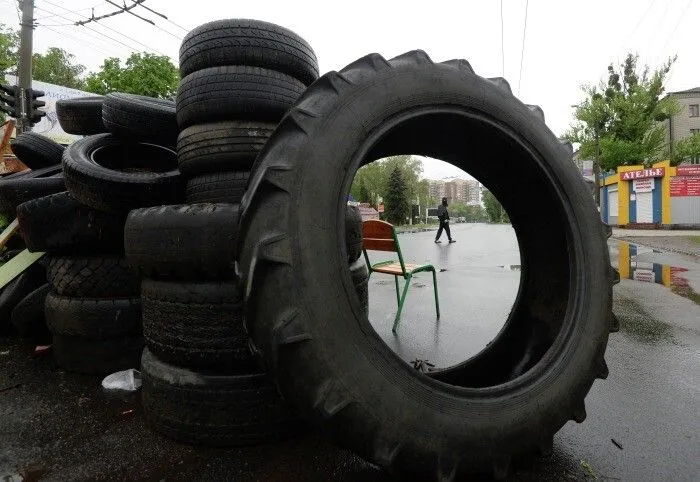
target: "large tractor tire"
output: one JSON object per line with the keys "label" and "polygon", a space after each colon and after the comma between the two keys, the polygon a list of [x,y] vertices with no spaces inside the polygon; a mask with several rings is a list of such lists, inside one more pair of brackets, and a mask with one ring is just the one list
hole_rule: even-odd
{"label": "large tractor tire", "polygon": [[[284,397],[342,444],[379,466],[425,480],[450,480],[464,472],[487,471],[504,478],[512,457],[551,447],[553,435],[569,420],[584,421],[584,399],[596,377],[607,376],[604,354],[612,324],[612,287],[615,277],[609,262],[605,231],[593,202],[567,150],[544,124],[541,109],[522,104],[510,91],[505,80],[480,78],[463,59],[435,64],[423,51],[413,51],[389,60],[373,53],[336,72],[328,73],[311,85],[273,134],[261,156],[243,201],[239,260],[246,298],[246,328]],[[353,292],[344,233],[346,196],[357,169],[366,163],[396,154],[416,154],[444,160],[470,173],[496,195],[507,211],[518,238],[522,267],[521,288],[505,326],[494,341],[476,356],[452,368],[429,374],[418,372],[390,350],[370,324]]]}

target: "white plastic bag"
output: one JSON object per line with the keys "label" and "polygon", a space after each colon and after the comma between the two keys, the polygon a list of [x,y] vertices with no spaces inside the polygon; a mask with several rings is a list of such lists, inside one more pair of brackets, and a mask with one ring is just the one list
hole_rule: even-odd
{"label": "white plastic bag", "polygon": [[108,390],[112,390],[135,391],[141,388],[141,375],[139,371],[134,369],[130,369],[122,371],[116,372],[105,377],[102,382],[102,387]]}

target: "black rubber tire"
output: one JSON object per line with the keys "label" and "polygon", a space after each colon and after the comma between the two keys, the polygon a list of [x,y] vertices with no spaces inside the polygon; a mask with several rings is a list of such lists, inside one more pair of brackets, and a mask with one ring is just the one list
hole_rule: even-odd
{"label": "black rubber tire", "polygon": [[188,180],[186,186],[186,201],[189,203],[223,203],[236,204],[240,203],[246,191],[250,175],[249,171],[228,171],[199,176]]}
{"label": "black rubber tire", "polygon": [[[283,396],[340,442],[374,464],[424,480],[457,477],[466,472],[489,470],[504,477],[511,457],[551,445],[553,436],[570,418],[580,422],[585,418],[584,399],[595,378],[607,375],[604,358],[610,324],[612,271],[600,216],[566,149],[539,118],[507,90],[475,74],[466,61],[433,62],[423,51],[413,51],[388,61],[375,53],[318,79],[286,116],[266,145],[245,197],[241,224],[240,271],[246,295],[246,326],[256,350],[260,351]],[[353,292],[342,235],[347,191],[360,164],[407,152],[445,160],[471,174],[494,193],[508,213],[518,238],[522,267],[520,291],[502,332],[480,355],[454,367],[429,375],[417,371],[388,348],[367,320]],[[527,200],[518,193],[521,185],[528,185]],[[489,160],[504,159],[496,166]]]}
{"label": "black rubber tire", "polygon": [[180,132],[177,143],[178,163],[180,172],[188,178],[220,171],[235,171],[250,170],[256,157],[275,128],[276,124],[270,123],[239,121],[232,121],[207,124],[201,124],[189,127]]}
{"label": "black rubber tire", "polygon": [[122,213],[141,207],[165,204],[173,204],[182,201],[184,190],[180,174],[176,167],[176,154],[172,150],[146,143],[131,143],[110,134],[102,134],[83,138],[70,145],[65,152],[63,162],[66,185],[71,195],[80,202],[95,209],[111,212]]}
{"label": "black rubber tire", "polygon": [[92,252],[111,253],[123,253],[123,233],[126,214],[117,215],[93,209],[78,202],[65,191],[29,201],[19,205],[16,210],[22,236],[28,250],[34,252],[46,251],[54,253],[62,253],[79,252],[83,254]]}
{"label": "black rubber tire", "polygon": [[141,360],[142,388],[142,404],[145,418],[155,430],[173,439],[194,444],[217,446],[240,446],[270,443],[286,439],[298,430],[299,422],[265,374],[257,372],[243,375],[222,375],[197,372],[169,364],[157,358],[146,347]]}
{"label": "black rubber tire", "polygon": [[242,297],[238,284],[233,282],[172,282],[143,279],[141,294],[143,310],[143,330],[147,345],[151,351],[163,361],[177,365],[191,368],[215,370],[220,373],[248,373],[255,368],[256,364],[249,347],[248,338],[243,326]]}
{"label": "black rubber tire", "polygon": [[51,139],[39,134],[32,132],[26,132],[18,135],[12,142],[11,147],[12,151],[19,160],[29,168],[34,170],[61,164],[62,156],[65,148]]}
{"label": "black rubber tire", "polygon": [[359,208],[355,206],[347,206],[346,209],[345,225],[346,247],[348,255],[348,263],[352,264],[361,256],[363,247],[362,217]]}
{"label": "black rubber tire", "polygon": [[11,281],[0,291],[0,333],[7,333],[11,331],[11,313],[18,303],[35,290],[39,288],[46,283],[46,279],[45,268],[38,263],[34,263]]}
{"label": "black rubber tire", "polygon": [[177,97],[177,122],[181,129],[194,125],[213,122],[237,120],[278,122],[306,89],[303,83],[294,78],[282,73],[257,67],[231,65],[200,70],[185,77],[180,84]]}
{"label": "black rubber tire", "polygon": [[231,280],[234,275],[234,252],[237,241],[239,210],[239,206],[230,204],[193,204],[165,206],[133,210],[127,218],[125,229],[125,251],[128,262],[144,277],[157,278],[196,280]]}
{"label": "black rubber tire", "polygon": [[179,52],[180,71],[182,77],[199,70],[212,67],[232,65],[245,65],[265,68],[278,71],[297,78],[307,86],[319,77],[319,69],[315,53],[307,42],[295,33],[283,27],[270,23],[257,20],[237,19],[225,19],[206,23],[190,31],[183,40]]}
{"label": "black rubber tire", "polygon": [[131,142],[135,140],[145,142],[151,142],[171,148],[175,146],[178,134],[178,129],[175,112],[175,102],[171,100],[154,98],[140,95],[121,93],[111,93],[105,96],[102,109],[102,118],[104,125],[108,131]]}
{"label": "black rubber tire", "polygon": [[350,265],[349,269],[353,285],[363,311],[365,316],[369,317],[369,298],[368,283],[370,275],[369,270],[363,257]]}
{"label": "black rubber tire", "polygon": [[99,375],[105,375],[132,368],[138,368],[144,344],[142,337],[135,337],[123,336],[99,340],[78,336],[69,336],[57,334],[53,334],[53,352],[57,365],[66,370],[72,372]]}
{"label": "black rubber tire", "polygon": [[46,297],[45,310],[47,325],[53,334],[82,337],[94,340],[104,340],[126,336],[138,336],[142,334],[141,323],[141,304],[139,298],[73,298],[61,296],[52,292]]}
{"label": "black rubber tire", "polygon": [[24,338],[29,338],[35,341],[49,342],[50,338],[50,334],[47,327],[44,311],[45,299],[50,290],[50,284],[45,284],[31,292],[14,307],[11,313],[11,321],[19,335]]}
{"label": "black rubber tire", "polygon": [[55,256],[50,258],[47,267],[47,277],[56,294],[67,297],[90,298],[122,298],[139,296],[139,280],[135,272],[128,265],[125,258],[120,256],[106,256]]}
{"label": "black rubber tire", "polygon": [[90,135],[108,132],[102,121],[102,109],[104,96],[89,96],[80,98],[62,99],[56,101],[56,112],[59,123],[62,129],[67,133],[77,135]]}
{"label": "black rubber tire", "polygon": [[15,217],[17,206],[25,202],[41,197],[66,190],[62,173],[62,167],[59,165],[21,173],[17,173],[22,175],[16,177],[8,176],[0,180],[0,213],[9,215]]}

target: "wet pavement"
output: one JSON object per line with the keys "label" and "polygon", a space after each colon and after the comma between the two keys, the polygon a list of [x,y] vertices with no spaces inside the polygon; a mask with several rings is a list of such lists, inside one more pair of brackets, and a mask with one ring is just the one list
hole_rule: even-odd
{"label": "wet pavement", "polygon": [[[700,258],[667,253],[611,239],[611,261],[620,268],[623,280],[615,289],[615,311],[621,322],[621,332],[611,335],[606,357],[610,370],[609,379],[595,382],[586,400],[588,418],[582,425],[569,421],[555,437],[554,453],[517,468],[509,479],[516,480],[696,480],[700,469],[700,311],[697,295],[700,285]],[[67,373],[55,367],[50,357],[31,357],[32,348],[13,339],[0,338],[0,480],[82,480],[93,479],[284,481],[383,481],[392,479],[345,450],[339,449],[310,431],[284,443],[272,446],[226,449],[206,449],[173,442],[150,431],[142,418],[138,394],[121,397],[107,396],[100,387],[100,378]],[[445,367],[478,352],[500,329],[512,305],[519,281],[517,244],[510,226],[454,225],[455,244],[434,245],[432,232],[399,235],[406,260],[432,262],[441,271],[438,276],[442,315],[439,323],[435,321],[431,277],[421,274],[414,280],[397,335],[390,333],[396,306],[393,279],[374,274],[370,283],[371,320],[380,336],[408,362],[420,358]]]}

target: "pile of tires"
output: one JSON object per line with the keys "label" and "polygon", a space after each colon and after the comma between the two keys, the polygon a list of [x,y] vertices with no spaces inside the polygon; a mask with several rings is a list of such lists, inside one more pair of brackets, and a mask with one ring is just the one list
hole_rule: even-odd
{"label": "pile of tires", "polygon": [[62,154],[62,173],[65,186],[60,192],[25,202],[16,208],[22,236],[29,252],[46,252],[48,288],[43,291],[45,297],[44,314],[52,339],[53,351],[57,364],[68,371],[96,374],[104,374],[138,366],[143,344],[138,278],[124,258],[124,229],[127,213],[134,208],[183,200],[184,192],[177,169],[174,148],[177,135],[174,102],[125,94],[115,93],[105,97],[62,100],[57,103],[58,120],[67,132],[86,136],[70,145]]}
{"label": "pile of tires", "polygon": [[[332,436],[338,443],[405,480],[454,480],[469,472],[490,472],[497,478],[506,477],[512,459],[541,450],[551,451],[553,435],[570,419],[581,423],[586,417],[584,399],[595,379],[608,376],[604,356],[609,332],[617,330],[611,303],[615,272],[610,266],[605,231],[592,199],[572,161],[570,146],[563,146],[546,126],[541,109],[520,103],[503,79],[487,79],[476,75],[466,60],[435,63],[423,51],[413,51],[389,60],[372,53],[339,71],[328,73],[312,84],[276,129],[258,159],[242,208],[238,262],[245,291],[246,325],[252,341],[281,392],[308,419]],[[354,294],[346,250],[339,229],[345,192],[359,166],[388,156],[409,153],[445,160],[470,173],[495,194],[508,212],[520,246],[522,273],[520,290],[504,328],[482,352],[454,367],[427,373],[416,370],[390,350],[375,331]],[[528,197],[522,197],[522,185],[528,185]]]}
{"label": "pile of tires", "polygon": [[[3,176],[0,180],[0,212],[8,222],[15,218],[18,206],[40,197],[65,190],[61,164],[64,147],[50,139],[32,132],[27,132],[19,135],[12,141],[11,146],[13,153],[29,170]],[[36,344],[50,344],[50,336],[47,330],[44,313],[44,301],[48,292],[48,286],[46,276],[46,259],[40,259],[6,285],[0,293],[0,333],[10,333],[14,331]],[[15,235],[6,243],[3,261],[7,261],[20,252],[25,246],[21,236]]]}
{"label": "pile of tires", "polygon": [[251,20],[223,20],[199,26],[185,37],[180,52],[181,83],[177,94],[177,120],[180,131],[177,140],[178,167],[186,183],[186,205],[168,205],[131,211],[126,223],[125,246],[127,257],[140,274],[145,346],[141,365],[144,415],[155,430],[178,440],[205,445],[245,445],[276,441],[294,433],[299,422],[260,367],[250,348],[243,321],[243,294],[235,271],[235,248],[238,243],[239,207],[256,157],[281,118],[319,73],[314,53],[302,38],[280,26]]}

